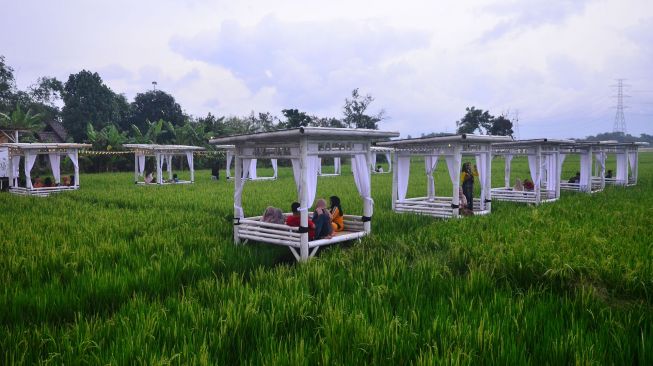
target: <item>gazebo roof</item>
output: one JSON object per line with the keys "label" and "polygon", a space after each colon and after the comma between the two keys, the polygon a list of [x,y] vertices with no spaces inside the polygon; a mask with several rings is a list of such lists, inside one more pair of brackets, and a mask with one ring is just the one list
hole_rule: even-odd
{"label": "gazebo roof", "polygon": [[372,152],[381,153],[389,153],[394,151],[394,149],[389,147],[372,146],[370,149]]}
{"label": "gazebo roof", "polygon": [[78,149],[82,149],[91,147],[91,144],[73,143],[1,143],[0,147],[6,147],[17,150],[49,150],[57,150]]}
{"label": "gazebo roof", "polygon": [[206,149],[202,147],[182,145],[170,145],[148,144],[124,144],[123,146],[129,150],[147,152],[151,153],[162,152],[174,152],[197,151],[202,151]]}
{"label": "gazebo roof", "polygon": [[333,128],[319,127],[302,127],[298,128],[282,130],[229,136],[216,138],[209,141],[212,144],[220,145],[263,144],[288,143],[297,142],[303,137],[307,137],[312,140],[344,140],[377,141],[399,136],[398,132],[381,131],[377,130],[363,129]]}
{"label": "gazebo roof", "polygon": [[545,146],[556,146],[573,143],[575,142],[573,140],[555,139],[541,138],[539,139],[534,139],[516,140],[514,141],[497,143],[493,144],[493,147],[502,148],[518,148],[522,147]]}
{"label": "gazebo roof", "polygon": [[400,148],[409,148],[417,146],[426,147],[430,147],[448,144],[463,144],[467,143],[480,144],[488,144],[502,142],[509,142],[514,140],[508,136],[477,135],[471,134],[463,134],[459,135],[441,136],[433,137],[429,137],[406,139],[401,139],[377,143],[378,146]]}

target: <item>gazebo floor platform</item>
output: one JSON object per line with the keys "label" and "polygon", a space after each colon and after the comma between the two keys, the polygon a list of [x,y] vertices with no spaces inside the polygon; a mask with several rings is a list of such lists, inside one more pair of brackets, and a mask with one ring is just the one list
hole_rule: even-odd
{"label": "gazebo floor platform", "polygon": [[[408,198],[402,201],[397,200],[395,203],[395,207],[394,211],[400,213],[411,213],[431,216],[439,218],[453,218],[452,197],[436,197],[432,198],[424,197],[417,197],[415,198]],[[473,210],[474,215],[487,215],[492,211],[485,209],[481,209],[479,198],[475,198]]]}
{"label": "gazebo floor platform", "polygon": [[169,185],[188,184],[193,184],[193,182],[192,181],[180,180],[177,182],[164,182],[160,184],[155,182],[151,183],[139,182],[141,181],[135,183],[138,185],[147,186],[152,186]]}
{"label": "gazebo floor platform", "polygon": [[55,187],[49,187],[33,188],[31,189],[23,187],[11,187],[8,192],[19,195],[35,196],[44,197],[48,196],[53,193],[56,193],[69,191],[73,191],[78,189],[78,187],[72,186],[59,186]]}
{"label": "gazebo floor platform", "polygon": [[554,202],[558,199],[556,196],[555,191],[549,191],[545,189],[541,189],[540,194],[540,201],[538,202],[534,191],[516,191],[510,187],[502,187],[498,188],[492,188],[491,193],[492,200],[497,201],[505,201],[523,203],[529,203],[534,204]]}

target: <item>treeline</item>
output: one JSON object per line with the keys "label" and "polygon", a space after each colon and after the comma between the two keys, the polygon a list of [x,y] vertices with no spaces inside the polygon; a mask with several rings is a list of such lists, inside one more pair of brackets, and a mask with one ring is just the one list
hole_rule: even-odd
{"label": "treeline", "polygon": [[[170,93],[160,90],[149,90],[137,94],[131,103],[124,95],[115,92],[105,84],[98,73],[85,70],[70,75],[65,82],[49,77],[41,77],[25,91],[17,88],[12,67],[7,64],[4,57],[0,55],[0,130],[11,131],[21,129],[20,142],[32,142],[36,140],[36,133],[44,128],[44,121],[59,121],[68,133],[68,142],[90,142],[95,150],[110,151],[121,150],[124,143],[134,143],[179,144],[209,147],[208,138],[232,134],[262,132],[304,126],[378,129],[378,123],[384,119],[384,111],[371,115],[368,110],[374,99],[371,95],[361,95],[357,88],[345,99],[341,117],[323,117],[312,115],[295,108],[282,109],[280,118],[270,112],[258,113],[252,112],[246,116],[217,116],[209,113],[205,116],[194,116],[186,112]],[[90,170],[121,169],[130,163],[119,157],[107,157],[105,162],[98,158]]]}

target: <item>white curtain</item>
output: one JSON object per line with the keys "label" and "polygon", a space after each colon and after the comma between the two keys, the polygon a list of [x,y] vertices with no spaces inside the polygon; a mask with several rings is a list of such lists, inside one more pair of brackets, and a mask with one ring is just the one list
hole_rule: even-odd
{"label": "white curtain", "polygon": [[605,175],[605,169],[606,155],[608,155],[604,152],[599,152],[595,155],[599,168],[599,172],[598,170],[597,174],[601,174]]}
{"label": "white curtain", "polygon": [[529,169],[530,173],[531,179],[535,187],[539,187],[540,186],[539,181],[540,176],[539,172],[539,168],[541,168],[536,165],[536,160],[537,160],[535,155],[529,155],[528,158]]}
{"label": "white curtain", "polygon": [[628,159],[630,167],[631,176],[636,179],[636,174],[638,159],[638,152],[636,151],[632,151],[628,153]]}
{"label": "white curtain", "polygon": [[137,154],[138,166],[138,172],[139,176],[143,176],[144,175],[145,163],[145,155],[143,154]]}
{"label": "white curtain", "polygon": [[317,162],[317,174],[321,175],[322,173],[322,158],[318,157]]}
{"label": "white curtain", "polygon": [[231,150],[227,150],[226,155],[226,177],[228,178],[231,176],[230,171],[231,164],[233,159],[233,153]]}
{"label": "white curtain", "polygon": [[591,175],[592,161],[591,156],[589,152],[585,152],[580,155],[580,189],[583,191],[591,191]]}
{"label": "white curtain", "polygon": [[53,153],[55,154],[48,154],[52,171],[54,179],[56,184],[59,184],[61,179],[60,166],[60,161],[61,157],[59,154]]}
{"label": "white curtain", "polygon": [[506,154],[505,157],[504,178],[504,183],[505,187],[511,187],[511,162],[513,158],[513,154]]}
{"label": "white curtain", "polygon": [[[242,167],[242,179],[240,179],[240,183],[238,185],[238,180],[236,180],[235,193],[234,192],[235,201],[241,201],[242,194],[244,186],[246,179],[249,175],[249,170],[251,166],[251,159],[241,159]],[[244,218],[244,211],[242,207],[235,204],[234,203],[234,207],[237,212],[240,218]]]}
{"label": "white curtain", "polygon": [[558,167],[559,163],[555,159],[556,155],[547,155],[547,164],[546,169],[547,173],[546,177],[547,181],[547,191],[557,191],[557,187],[559,183],[560,179],[560,171]]}
{"label": "white curtain", "polygon": [[480,199],[480,203],[481,211],[485,209],[486,188],[487,178],[487,154],[477,154],[475,157],[475,161],[481,190]]}
{"label": "white curtain", "polygon": [[189,169],[192,173],[194,170],[194,159],[193,152],[191,151],[186,151],[185,154],[187,159],[188,167],[189,165]]}
{"label": "white curtain", "polygon": [[247,159],[250,160],[250,164],[248,172],[249,172],[247,176],[244,177],[248,178],[247,177],[251,179],[257,179],[257,159]]}
{"label": "white curtain", "polygon": [[26,179],[26,182],[27,188],[33,188],[31,180],[31,171],[35,162],[37,155],[35,154],[31,154],[27,152],[25,156],[25,162],[24,171]]}
{"label": "white curtain", "polygon": [[67,155],[69,159],[70,159],[74,166],[75,175],[74,177],[74,181],[71,182],[71,184],[76,185],[78,185],[79,179],[78,175],[79,171],[78,156],[76,151],[68,151]]}
{"label": "white curtain", "polygon": [[391,153],[385,153],[385,156],[387,160],[388,164],[388,170],[389,172],[392,171],[392,164]]}
{"label": "white curtain", "polygon": [[18,179],[19,177],[19,166],[21,157],[19,154],[18,156],[14,156],[11,158],[12,160],[13,177],[14,179]]}
{"label": "white curtain", "polygon": [[341,158],[339,157],[335,157],[334,160],[334,168],[335,174],[341,174]]}
{"label": "white curtain", "polygon": [[433,172],[434,172],[437,166],[438,157],[436,154],[431,156],[425,156],[425,167],[428,180],[428,184],[427,191],[428,197],[431,201],[435,196],[435,192]]}
{"label": "white curtain", "polygon": [[277,159],[271,159],[271,163],[273,170],[273,176],[276,178],[278,175],[278,163]]}
{"label": "white curtain", "polygon": [[616,156],[616,179],[619,184],[626,184],[628,179],[628,158],[626,153],[617,153]]}
{"label": "white curtain", "polygon": [[548,184],[548,176],[549,156],[547,155],[541,155],[541,159],[540,161],[541,165],[540,172],[540,182],[543,182],[545,186],[546,185]]}
{"label": "white curtain", "polygon": [[166,154],[166,167],[170,180],[172,177],[172,162],[173,156],[172,154],[168,154],[167,156]]}
{"label": "white curtain", "polygon": [[397,197],[398,201],[403,202],[406,198],[409,178],[410,172],[410,156],[398,156],[397,161],[396,173],[397,177]]}
{"label": "white curtain", "polygon": [[377,154],[376,152],[372,152],[370,155],[371,160],[370,165],[373,170],[377,169],[376,168],[377,160]]}
{"label": "white curtain", "polygon": [[457,169],[461,169],[458,167],[457,160],[455,156],[445,156],[445,162],[446,160],[448,170],[452,184],[456,187],[459,185],[459,182],[456,182],[455,174]]}
{"label": "white curtain", "polygon": [[370,211],[369,216],[371,217],[373,213],[373,205],[374,203],[371,196],[370,167],[368,164],[366,154],[357,154],[352,157],[352,170],[356,186],[361,197],[364,201],[368,201],[370,204]]}
{"label": "white curtain", "polygon": [[558,181],[561,181],[562,167],[566,157],[566,154],[564,154],[560,153],[558,156]]}

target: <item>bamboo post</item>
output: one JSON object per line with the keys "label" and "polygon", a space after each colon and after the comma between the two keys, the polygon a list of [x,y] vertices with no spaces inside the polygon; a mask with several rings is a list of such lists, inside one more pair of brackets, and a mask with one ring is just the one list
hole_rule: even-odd
{"label": "bamboo post", "polygon": [[462,160],[462,146],[456,146],[454,149],[454,180],[452,186],[453,186],[452,209],[452,218],[459,218],[459,207],[460,203],[459,192],[461,168]]}
{"label": "bamboo post", "polygon": [[635,161],[633,173],[633,185],[635,185],[637,184],[638,176],[638,165],[639,154],[638,147],[635,147],[634,149],[634,153]]}
{"label": "bamboo post", "polygon": [[491,202],[492,198],[491,191],[492,168],[491,170],[492,163],[492,159],[491,148],[488,144],[488,150],[486,153],[486,162],[485,160],[486,168],[485,166],[486,174],[484,188],[485,192],[482,195],[487,202],[484,202],[485,208],[488,212],[491,212]]}
{"label": "bamboo post", "polygon": [[194,155],[191,150],[190,161],[189,169],[190,171],[190,177],[191,183],[194,183]]}
{"label": "bamboo post", "polygon": [[[242,207],[242,189],[239,195],[239,188],[243,184],[242,173],[242,160],[237,149],[234,155],[234,161],[235,165],[234,170],[234,219],[240,218],[240,210],[236,207]],[[234,244],[240,244],[239,232],[238,231],[239,227],[234,223]]]}
{"label": "bamboo post", "polygon": [[138,169],[139,171],[138,153],[135,153],[134,156],[135,161],[134,172],[134,179],[135,183],[138,183]]}
{"label": "bamboo post", "polygon": [[503,155],[505,160],[504,173],[504,186],[507,188],[511,186],[510,182],[511,174],[511,160],[509,160],[508,155]]}
{"label": "bamboo post", "polygon": [[162,184],[163,182],[162,176],[161,158],[161,154],[157,152],[158,153],[155,153],[156,160],[157,178],[157,184]]}
{"label": "bamboo post", "polygon": [[9,153],[10,149],[7,149],[8,153],[7,155],[8,157],[8,167],[9,173],[8,171],[9,181],[9,187],[14,189],[15,185],[14,169],[13,164],[13,156]]}
{"label": "bamboo post", "polygon": [[541,202],[541,178],[542,174],[541,173],[542,169],[541,165],[542,159],[542,150],[541,145],[538,144],[536,148],[535,163],[536,167],[535,172],[536,175],[534,184],[535,198],[535,202],[538,206]]}
{"label": "bamboo post", "polygon": [[[372,208],[372,201],[365,199],[363,203],[364,204],[363,209],[363,216],[370,217],[373,215]],[[366,164],[368,168],[367,174],[369,179],[367,180],[370,184],[370,199],[371,197],[371,183],[372,169],[370,169],[371,157],[370,153],[365,155],[366,160]],[[363,224],[364,231],[369,234],[371,231],[371,221],[365,221]],[[369,150],[369,144],[368,147]]]}
{"label": "bamboo post", "polygon": [[557,199],[560,198],[560,194],[561,186],[560,188],[561,182],[562,166],[560,163],[560,152],[559,150],[555,152],[556,166],[557,174],[555,178],[557,183],[556,186],[555,198]]}
{"label": "bamboo post", "polygon": [[590,145],[588,152],[589,158],[589,165],[588,170],[589,168],[589,173],[587,179],[585,183],[587,187],[587,193],[592,193],[592,167],[593,153],[593,149]]}
{"label": "bamboo post", "polygon": [[74,178],[75,180],[74,185],[76,189],[78,189],[80,185],[79,168],[79,158],[78,154],[79,150],[75,148],[74,152],[77,163],[74,167]]}
{"label": "bamboo post", "polygon": [[[305,137],[302,137],[300,141],[300,184],[299,188],[300,202],[300,226],[304,228],[308,228],[308,176],[307,166],[308,160],[308,143]],[[309,257],[309,248],[308,244],[309,240],[309,236],[308,232],[301,233],[300,242],[300,261],[307,261]]]}
{"label": "bamboo post", "polygon": [[396,203],[398,196],[398,169],[396,169],[398,161],[398,151],[397,153],[396,149],[392,155],[393,164],[395,168],[392,173],[393,178],[392,185],[392,210],[396,212]]}
{"label": "bamboo post", "polygon": [[605,189],[605,168],[607,153],[603,150],[605,149],[601,149],[600,153],[601,159],[602,165],[601,163],[600,174],[600,188],[601,190]]}

